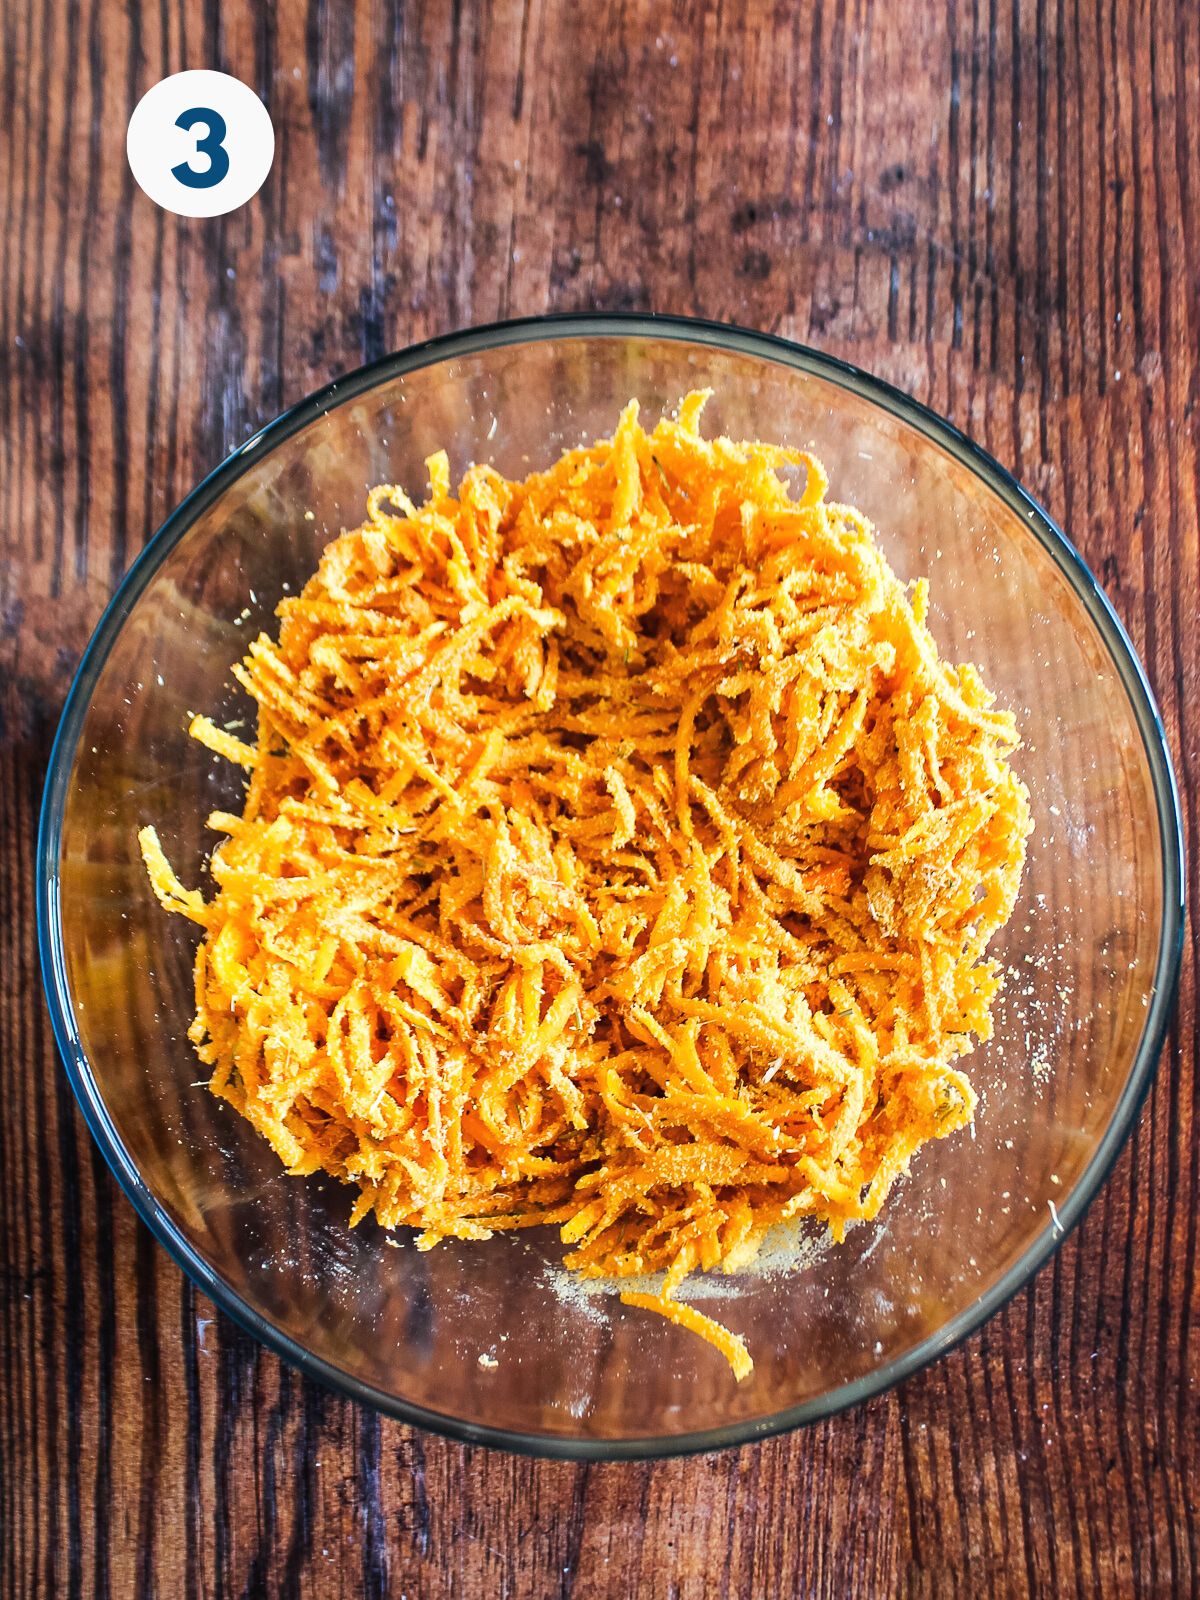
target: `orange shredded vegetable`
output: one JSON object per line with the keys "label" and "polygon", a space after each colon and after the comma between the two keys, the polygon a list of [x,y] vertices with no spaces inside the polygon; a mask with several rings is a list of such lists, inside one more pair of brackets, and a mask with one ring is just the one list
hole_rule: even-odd
{"label": "orange shredded vegetable", "polygon": [[243,814],[216,814],[210,900],[178,883],[152,828],[140,840],[161,903],[201,924],[192,1038],[221,1095],[268,1140],[292,1174],[329,1173],[359,1188],[351,1219],[419,1229],[421,1247],[539,1224],[558,1225],[571,1269],[594,1278],[665,1274],[661,1293],[625,1295],[709,1339],[742,1379],[752,1366],[742,1340],[673,1297],[691,1271],[745,1266],[769,1227],[794,1217],[824,1220],[838,1238],[852,1219],[874,1217],[919,1146],[969,1123],[976,1097],[956,1062],[987,1036],[1001,974],[985,948],[1014,908],[1030,825],[1027,793],[1007,762],[1019,739],[972,666],[944,663],[926,625],[927,587],[897,580],[860,512],[828,502],[821,464],[792,449],[701,436],[702,393],[646,433],[631,402],[612,437],[518,483],[474,465],[454,495],[444,453],[429,459],[430,496],[419,508],[396,486],[374,489],[363,526],[332,541],[302,595],[282,600],[278,641],[260,634],[234,672],[259,709],[253,748],[198,716],[192,735],[249,771]]}

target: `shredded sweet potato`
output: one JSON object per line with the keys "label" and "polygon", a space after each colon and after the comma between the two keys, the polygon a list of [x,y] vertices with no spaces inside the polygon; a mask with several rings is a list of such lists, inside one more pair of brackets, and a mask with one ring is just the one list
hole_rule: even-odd
{"label": "shredded sweet potato", "polygon": [[857,510],[829,503],[821,464],[794,450],[701,436],[699,392],[647,434],[631,402],[612,437],[518,483],[474,465],[453,495],[445,454],[429,459],[430,496],[418,509],[397,486],[374,489],[363,526],[332,541],[302,595],[281,602],[279,642],[260,634],[234,672],[259,709],[253,748],[199,716],[190,732],[250,774],[242,815],[213,814],[212,899],[180,885],[149,827],[140,842],[161,903],[201,924],[192,1037],[212,1081],[297,1175],[325,1171],[359,1188],[351,1219],[419,1229],[421,1247],[539,1224],[558,1225],[572,1269],[592,1277],[665,1273],[661,1295],[627,1294],[709,1339],[743,1378],[752,1366],[741,1340],[672,1297],[692,1270],[744,1266],[771,1225],[800,1216],[826,1221],[837,1238],[852,1219],[874,1217],[917,1148],[970,1122],[976,1097],[956,1061],[987,1036],[1000,973],[984,951],[1015,905],[1030,824],[1027,793],[1007,762],[1019,739],[973,667],[945,664],[926,625],[926,585],[899,582]]}

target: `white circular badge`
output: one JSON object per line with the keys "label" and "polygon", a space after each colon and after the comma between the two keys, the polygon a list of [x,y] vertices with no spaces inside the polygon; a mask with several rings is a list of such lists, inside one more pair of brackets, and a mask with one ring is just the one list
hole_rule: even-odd
{"label": "white circular badge", "polygon": [[135,180],[152,201],[175,214],[192,217],[215,217],[241,207],[258,191],[270,171],[274,153],[274,130],[268,111],[254,91],[237,79],[218,71],[189,69],[160,80],[138,101],[127,130],[127,155]]}

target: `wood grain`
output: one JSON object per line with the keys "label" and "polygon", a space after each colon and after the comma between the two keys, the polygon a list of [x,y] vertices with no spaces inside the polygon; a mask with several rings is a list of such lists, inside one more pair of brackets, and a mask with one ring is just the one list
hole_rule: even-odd
{"label": "wood grain", "polygon": [[[1083,1226],[1034,1284],[967,1344],[887,1397],[809,1431],[707,1459],[627,1466],[536,1463],[461,1447],[376,1418],[298,1379],[213,1310],[148,1238],[93,1150],[56,1061],[36,974],[32,871],[36,811],[56,715],[83,645],[117,579],[156,525],[197,478],[262,423],[340,369],[464,323],[553,309],[649,307],[734,319],[809,341],[897,382],[977,436],[1050,506],[1099,572],[1150,668],[1177,758],[1189,830],[1197,822],[1197,474],[1200,13],[1188,0],[859,0],[443,4],[385,0],[0,0],[0,1075],[0,1245],[4,1362],[0,1398],[0,1592],[10,1597],[498,1596],[694,1600],[701,1596],[1179,1595],[1200,1593],[1200,1133],[1197,1122],[1194,935],[1164,1065],[1132,1141]],[[273,175],[254,203],[211,223],[165,216],[136,189],[123,156],[130,107],[153,81],[184,66],[217,66],[250,82],[269,104],[279,138]]]}

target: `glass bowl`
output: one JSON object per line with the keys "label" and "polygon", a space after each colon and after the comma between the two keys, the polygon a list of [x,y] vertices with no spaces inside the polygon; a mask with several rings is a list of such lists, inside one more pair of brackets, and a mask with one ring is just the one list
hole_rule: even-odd
{"label": "glass bowl", "polygon": [[[1041,1267],[1083,1212],[1127,1136],[1156,1064],[1177,980],[1183,919],[1179,801],[1156,707],[1129,640],[1085,564],[1044,512],[983,451],[911,399],[843,363],[777,339],[724,326],[660,317],[579,317],[509,323],[423,344],[333,383],[245,443],[180,506],[137,560],[102,619],[72,686],[50,765],[38,851],[38,918],[44,976],[57,1040],[82,1110],[113,1171],[152,1231],[211,1299],[272,1349],[326,1384],[392,1415],[469,1440],[565,1457],[634,1457],[728,1446],[827,1415],[895,1384],[978,1326]],[[135,843],[138,826],[153,822],[184,882],[204,881],[209,810],[238,804],[238,773],[185,736],[189,712],[247,715],[228,670],[286,593],[303,585],[329,538],[361,521],[367,488],[382,481],[424,486],[423,458],[445,446],[455,473],[482,459],[513,477],[613,428],[623,402],[637,395],[648,421],[698,385],[713,388],[705,430],[814,447],[831,473],[831,497],[864,509],[899,575],[930,577],[933,629],[949,657],[976,661],[1026,737],[1016,763],[1031,792],[1036,827],[1018,911],[994,948],[1010,970],[993,1037],[967,1064],[981,1099],[974,1128],[921,1151],[876,1224],[856,1226],[840,1248],[803,1235],[781,1240],[756,1274],[692,1279],[689,1296],[748,1340],[754,1376],[737,1386],[721,1357],[692,1334],[565,1280],[553,1230],[418,1251],[367,1224],[349,1232],[350,1191],[330,1180],[290,1178],[247,1124],[196,1082],[204,1076],[188,1042],[195,928],[156,905]]]}

